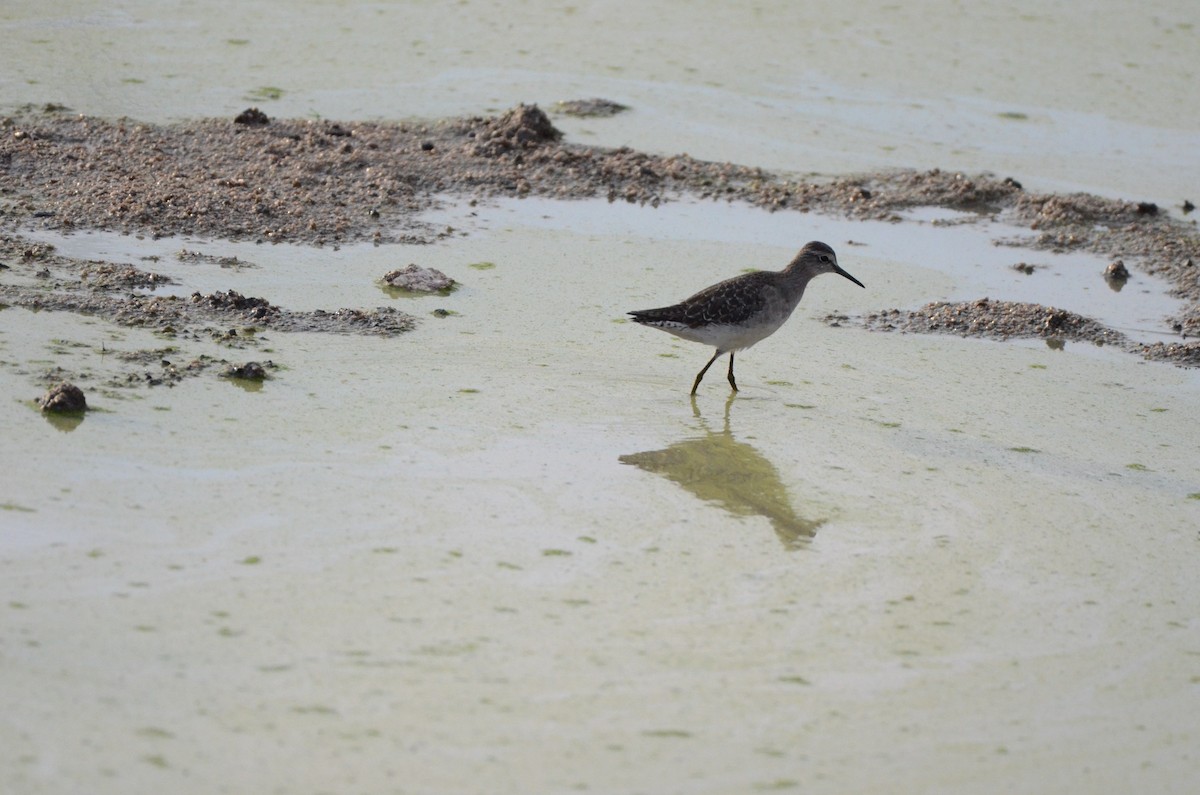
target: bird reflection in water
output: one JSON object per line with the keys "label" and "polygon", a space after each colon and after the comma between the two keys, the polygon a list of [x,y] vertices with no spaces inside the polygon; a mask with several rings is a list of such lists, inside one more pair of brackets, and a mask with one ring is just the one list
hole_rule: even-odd
{"label": "bird reflection in water", "polygon": [[732,394],[725,406],[723,431],[711,432],[700,413],[694,395],[692,399],[693,412],[704,430],[703,435],[673,444],[664,449],[619,456],[621,462],[661,475],[678,484],[702,500],[716,504],[735,516],[761,516],[767,519],[786,548],[792,549],[804,546],[812,539],[825,520],[809,520],[796,514],[776,467],[750,444],[735,440],[730,429],[730,409],[733,399]]}

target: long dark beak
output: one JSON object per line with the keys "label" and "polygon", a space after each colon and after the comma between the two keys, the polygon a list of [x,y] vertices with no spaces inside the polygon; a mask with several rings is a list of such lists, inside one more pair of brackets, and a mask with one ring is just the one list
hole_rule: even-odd
{"label": "long dark beak", "polygon": [[861,287],[865,288],[865,286],[858,280],[840,267],[835,265],[833,273],[834,272],[846,278]]}

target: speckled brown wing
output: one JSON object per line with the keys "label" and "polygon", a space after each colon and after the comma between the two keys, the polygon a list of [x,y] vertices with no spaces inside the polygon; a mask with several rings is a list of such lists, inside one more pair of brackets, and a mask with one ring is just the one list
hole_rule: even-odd
{"label": "speckled brown wing", "polygon": [[754,272],[729,279],[708,287],[675,306],[680,312],[679,320],[693,328],[709,325],[745,325],[765,310],[767,301],[766,293],[777,274],[766,272]]}
{"label": "speckled brown wing", "polygon": [[672,306],[628,312],[637,323],[669,330],[673,327],[698,329],[712,326],[749,325],[766,310],[771,291],[779,277],[777,273],[761,271],[741,275],[715,284]]}

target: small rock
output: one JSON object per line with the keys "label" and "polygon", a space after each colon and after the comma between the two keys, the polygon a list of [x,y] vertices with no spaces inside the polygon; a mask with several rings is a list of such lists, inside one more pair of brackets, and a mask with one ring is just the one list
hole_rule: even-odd
{"label": "small rock", "polygon": [[1105,278],[1111,281],[1125,281],[1129,279],[1130,274],[1122,260],[1117,260],[1108,265],[1104,273]]}
{"label": "small rock", "polygon": [[580,117],[609,117],[629,109],[625,105],[609,100],[601,98],[560,101],[556,104],[556,109],[563,114]]}
{"label": "small rock", "polygon": [[1181,208],[1184,214],[1188,214],[1195,210],[1195,205],[1189,200],[1184,200]]}
{"label": "small rock", "polygon": [[1137,205],[1137,213],[1143,215],[1154,215],[1158,213],[1158,208],[1156,204],[1152,202],[1139,202]]}
{"label": "small rock", "polygon": [[1052,331],[1057,330],[1065,324],[1070,319],[1070,315],[1066,311],[1050,308],[1047,313],[1043,321],[1043,331]]}
{"label": "small rock", "polygon": [[261,126],[269,124],[269,117],[256,107],[252,107],[243,111],[235,117],[234,123],[251,126]]}
{"label": "small rock", "polygon": [[64,381],[48,390],[45,395],[37,400],[43,412],[67,413],[82,412],[87,410],[86,400],[83,391],[71,383]]}
{"label": "small rock", "polygon": [[229,365],[221,372],[221,377],[257,381],[261,381],[267,378],[266,371],[262,364],[252,361],[239,365]]}
{"label": "small rock", "polygon": [[455,285],[455,281],[437,269],[420,267],[410,263],[407,267],[391,271],[382,278],[388,286],[420,292],[434,292],[449,289]]}

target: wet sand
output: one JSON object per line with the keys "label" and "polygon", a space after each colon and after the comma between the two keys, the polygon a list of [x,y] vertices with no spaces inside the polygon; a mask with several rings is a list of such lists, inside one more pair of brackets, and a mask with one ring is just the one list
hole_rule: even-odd
{"label": "wet sand", "polygon": [[[331,307],[300,313],[233,290],[154,297],[153,291],[170,280],[152,268],[67,258],[25,237],[32,230],[106,230],[153,237],[182,235],[334,247],[352,243],[426,243],[454,235],[453,227],[435,228],[420,216],[445,202],[472,202],[494,197],[540,196],[566,200],[589,197],[651,205],[688,198],[747,203],[771,212],[812,212],[861,219],[901,221],[898,213],[914,207],[941,207],[1038,231],[1037,249],[1094,253],[1166,280],[1186,303],[1180,315],[1163,321],[1179,342],[1146,344],[1131,342],[1123,333],[1063,308],[979,299],[913,308],[886,308],[859,316],[829,315],[826,322],[883,331],[954,334],[995,339],[1036,338],[1101,343],[1183,366],[1200,366],[1200,239],[1195,227],[1148,203],[1091,196],[1028,193],[1016,179],[940,171],[892,171],[808,181],[750,166],[582,145],[566,140],[547,114],[535,106],[519,105],[502,114],[412,123],[278,120],[251,108],[234,118],[161,125],[80,116],[50,104],[1,121],[0,145],[0,302],[29,308],[76,312],[174,335],[199,335],[245,347],[263,330],[395,334],[413,328],[414,318],[391,308]],[[593,100],[562,104],[560,114],[617,114],[617,104]]]}

